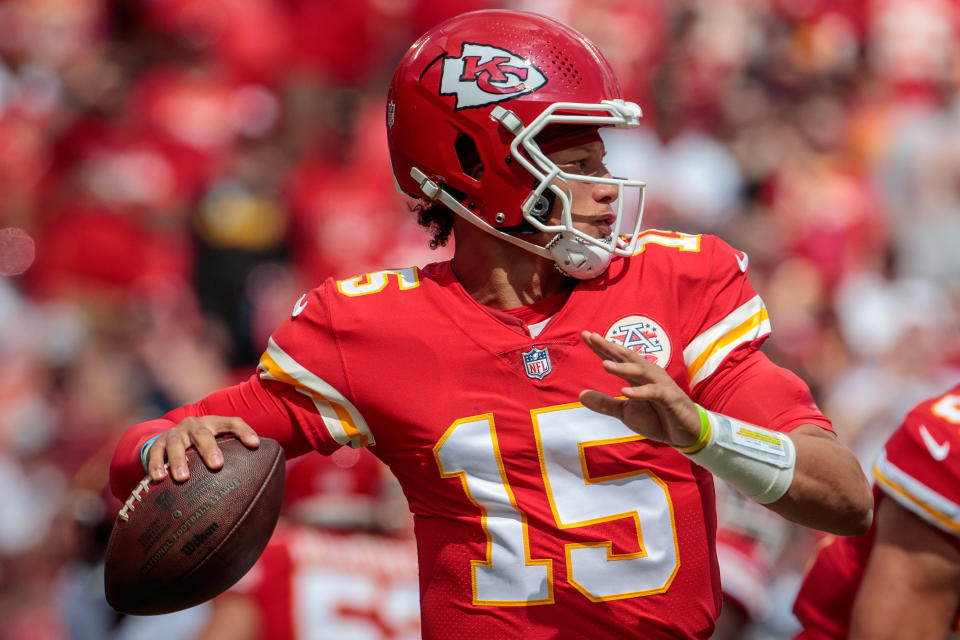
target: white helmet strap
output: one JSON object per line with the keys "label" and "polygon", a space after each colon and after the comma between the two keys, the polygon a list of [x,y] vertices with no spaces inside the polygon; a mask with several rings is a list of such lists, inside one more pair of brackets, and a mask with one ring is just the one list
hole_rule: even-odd
{"label": "white helmet strap", "polygon": [[608,267],[613,255],[611,252],[593,244],[584,242],[579,238],[565,232],[561,232],[552,239],[546,246],[558,269],[565,274],[571,277],[582,280],[591,279],[602,274]]}

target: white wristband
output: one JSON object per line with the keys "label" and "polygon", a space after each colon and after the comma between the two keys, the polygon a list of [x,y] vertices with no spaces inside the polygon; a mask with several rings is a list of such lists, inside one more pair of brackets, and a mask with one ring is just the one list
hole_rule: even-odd
{"label": "white wristband", "polygon": [[702,430],[700,440],[693,446],[684,448],[680,451],[693,461],[734,486],[746,495],[761,504],[768,504],[777,500],[787,493],[792,483],[796,460],[796,451],[792,440],[785,434],[739,421],[724,415],[711,412],[697,406],[701,418]]}

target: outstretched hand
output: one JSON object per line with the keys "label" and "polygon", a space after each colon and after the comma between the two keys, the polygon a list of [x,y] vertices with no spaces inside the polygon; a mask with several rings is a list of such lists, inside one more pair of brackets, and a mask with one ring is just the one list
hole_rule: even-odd
{"label": "outstretched hand", "polygon": [[165,459],[169,464],[170,472],[174,480],[182,482],[188,479],[189,475],[185,450],[194,445],[208,468],[215,470],[223,467],[223,457],[215,438],[222,434],[232,434],[237,436],[243,444],[250,448],[258,448],[259,438],[253,429],[240,418],[219,416],[186,417],[174,427],[164,433],[150,445],[147,461],[148,472],[152,481],[158,481],[166,477]]}
{"label": "outstretched hand", "polygon": [[620,390],[625,398],[616,398],[594,390],[583,390],[580,394],[580,401],[586,407],[596,412],[617,418],[632,430],[641,435],[677,447],[684,447],[694,444],[700,436],[700,416],[694,403],[663,368],[645,359],[631,350],[608,341],[598,334],[584,330],[581,336],[585,344],[601,359],[604,370],[625,380],[629,384]]}

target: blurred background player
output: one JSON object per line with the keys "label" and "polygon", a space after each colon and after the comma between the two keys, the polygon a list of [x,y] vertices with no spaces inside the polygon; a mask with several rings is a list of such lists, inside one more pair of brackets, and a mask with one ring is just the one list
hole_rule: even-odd
{"label": "blurred background player", "polygon": [[876,511],[873,528],[861,537],[829,538],[820,550],[802,586],[793,609],[804,627],[797,640],[866,640],[947,638],[960,624],[960,384],[943,394],[920,403],[908,413],[898,430],[890,437],[874,466]]}
{"label": "blurred background player", "polygon": [[212,613],[203,631],[193,640],[415,640],[420,638],[416,552],[409,513],[395,480],[369,451],[343,448],[331,456],[307,455],[288,462],[284,510],[277,530],[257,564],[235,587],[211,602]]}

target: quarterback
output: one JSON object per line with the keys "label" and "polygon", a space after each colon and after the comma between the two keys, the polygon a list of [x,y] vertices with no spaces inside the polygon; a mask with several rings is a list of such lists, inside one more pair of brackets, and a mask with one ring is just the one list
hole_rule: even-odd
{"label": "quarterback", "polygon": [[862,534],[871,523],[871,490],[854,456],[840,444],[801,380],[769,362],[758,348],[771,331],[765,305],[748,280],[748,257],[717,238],[641,229],[643,181],[614,177],[606,170],[600,128],[637,128],[642,110],[621,95],[619,84],[600,51],[579,32],[543,16],[510,11],[484,11],[460,15],[433,28],[411,46],[396,69],[386,101],[386,123],[392,166],[399,190],[419,200],[419,220],[433,231],[433,244],[455,240],[453,260],[418,268],[393,268],[324,284],[304,295],[269,340],[257,371],[248,381],[130,429],[118,445],[111,472],[113,492],[123,497],[147,471],[151,477],[185,479],[184,449],[193,446],[213,469],[222,464],[214,436],[228,432],[255,447],[258,433],[281,441],[289,457],[314,450],[327,455],[340,446],[369,447],[399,479],[413,513],[418,550],[422,631],[425,638],[709,638],[720,604],[713,474],[792,521],[840,534]]}
{"label": "quarterback", "polygon": [[960,384],[945,393],[920,403],[909,414],[887,442],[874,466],[877,520],[865,535],[833,539],[823,546],[806,577],[793,608],[804,628],[797,640],[861,639],[865,640],[945,638],[960,628]]}

